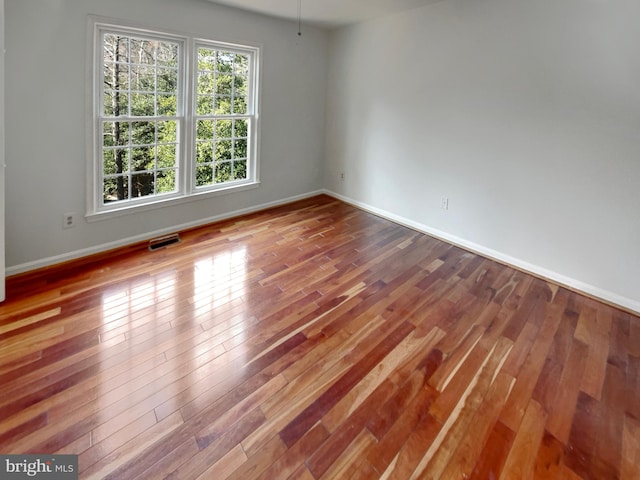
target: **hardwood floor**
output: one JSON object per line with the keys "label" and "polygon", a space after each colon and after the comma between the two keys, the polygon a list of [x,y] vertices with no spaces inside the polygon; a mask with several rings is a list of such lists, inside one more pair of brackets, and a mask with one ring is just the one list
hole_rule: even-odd
{"label": "hardwood floor", "polygon": [[0,453],[78,453],[81,478],[146,479],[313,479],[430,478],[453,479],[640,479],[640,318],[368,214],[325,196],[321,196],[184,233],[182,243],[150,253],[143,245],[36,273],[8,279],[8,301],[0,307]]}

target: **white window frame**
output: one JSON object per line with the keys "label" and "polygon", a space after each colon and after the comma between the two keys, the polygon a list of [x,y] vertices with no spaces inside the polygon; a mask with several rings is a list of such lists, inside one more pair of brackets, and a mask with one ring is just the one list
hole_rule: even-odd
{"label": "white window frame", "polygon": [[[87,219],[91,221],[193,201],[207,197],[259,187],[259,106],[261,47],[257,45],[249,45],[224,42],[202,36],[171,32],[167,30],[151,29],[113,19],[90,16],[88,32],[90,37],[87,62],[90,67],[87,76],[88,89],[87,154]],[[178,91],[177,110],[178,125],[177,142],[177,154],[178,169],[175,192],[105,203],[104,196],[102,154],[103,143],[102,128],[103,83],[103,33],[119,33],[124,35],[139,36],[179,43]],[[247,91],[247,118],[249,126],[247,145],[247,174],[245,179],[203,186],[196,186],[196,141],[197,101],[197,47],[209,48],[245,54],[249,57],[249,83]]]}

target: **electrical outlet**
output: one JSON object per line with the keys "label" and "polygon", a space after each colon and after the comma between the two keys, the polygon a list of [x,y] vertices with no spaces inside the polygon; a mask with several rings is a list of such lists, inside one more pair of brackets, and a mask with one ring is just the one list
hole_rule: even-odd
{"label": "electrical outlet", "polygon": [[449,201],[448,197],[442,196],[441,199],[441,209],[446,210],[448,210],[449,205]]}
{"label": "electrical outlet", "polygon": [[66,229],[72,228],[76,226],[77,222],[77,213],[73,212],[68,212],[70,213],[65,213],[63,217],[63,228]]}

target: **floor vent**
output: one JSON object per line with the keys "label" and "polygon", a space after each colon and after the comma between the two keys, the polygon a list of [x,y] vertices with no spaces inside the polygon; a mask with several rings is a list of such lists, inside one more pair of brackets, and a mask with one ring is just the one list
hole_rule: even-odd
{"label": "floor vent", "polygon": [[149,241],[149,245],[148,247],[150,251],[154,251],[168,246],[180,242],[180,237],[178,233],[169,235],[153,239]]}

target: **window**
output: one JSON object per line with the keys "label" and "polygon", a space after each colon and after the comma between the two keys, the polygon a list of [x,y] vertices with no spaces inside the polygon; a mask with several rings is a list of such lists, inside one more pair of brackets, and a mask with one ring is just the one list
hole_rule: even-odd
{"label": "window", "polygon": [[197,49],[198,57],[197,85],[196,146],[196,187],[214,185],[247,178],[248,135],[251,116],[247,114],[247,105],[249,58],[246,54],[220,50],[211,47],[199,45]]}
{"label": "window", "polygon": [[178,163],[178,126],[184,117],[178,116],[178,104],[182,99],[178,89],[180,43],[152,38],[114,33],[105,33],[102,37],[103,57],[102,80],[102,111],[99,127],[102,131],[101,164],[103,204],[129,202],[134,199],[177,192]]}
{"label": "window", "polygon": [[92,137],[93,151],[90,168],[91,173],[89,214],[97,214],[151,206],[224,190],[241,188],[257,184],[257,64],[258,48],[94,22],[94,60]]}

